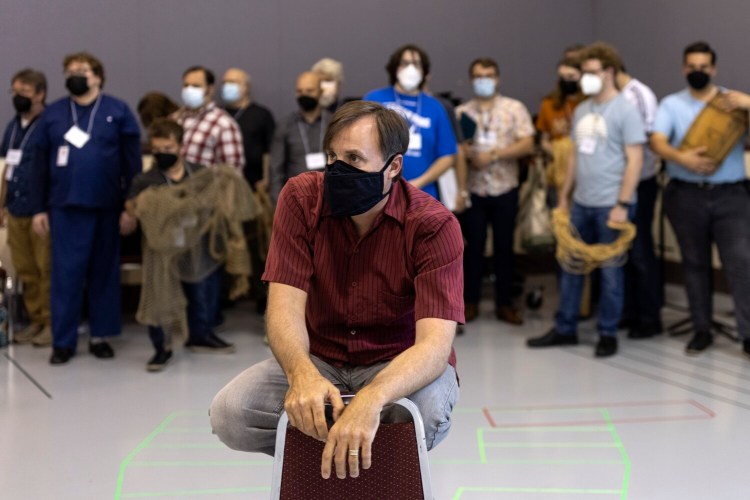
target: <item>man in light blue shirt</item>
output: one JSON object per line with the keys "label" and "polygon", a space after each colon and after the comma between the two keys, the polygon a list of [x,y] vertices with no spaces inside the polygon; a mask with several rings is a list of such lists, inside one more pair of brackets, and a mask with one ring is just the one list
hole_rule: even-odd
{"label": "man in light blue shirt", "polygon": [[[617,53],[608,45],[597,43],[587,48],[582,57],[582,92],[591,97],[576,107],[572,131],[574,150],[565,183],[562,188],[558,208],[570,212],[570,221],[586,244],[612,243],[620,232],[609,227],[607,223],[623,223],[634,215],[635,196],[643,160],[643,145],[646,141],[644,126],[638,111],[617,89],[614,82],[616,73],[621,64]],[[617,332],[624,301],[624,274],[622,266],[601,267],[601,293],[599,303],[598,329],[600,338],[595,350],[596,357],[613,356],[617,351]],[[560,280],[560,305],[553,328],[545,335],[527,340],[528,346],[533,348],[577,344],[577,326],[584,276],[563,271]],[[572,190],[573,202],[569,208],[569,198]]]}
{"label": "man in light blue shirt", "polygon": [[696,118],[710,100],[722,93],[725,110],[750,109],[750,96],[736,91],[727,91],[710,82],[716,74],[716,54],[706,42],[698,42],[688,46],[683,53],[683,72],[687,79],[689,88],[662,99],[658,109],[650,141],[654,151],[666,160],[670,181],[663,196],[665,210],[676,235],[681,252],[687,293],[695,334],[686,347],[687,354],[696,355],[711,345],[712,290],[711,285],[712,262],[711,245],[716,243],[733,295],[739,332],[744,341],[744,352],[750,356],[750,284],[750,194],[745,172],[743,140],[739,139],[720,165],[706,155],[707,146],[684,150],[678,148]]}

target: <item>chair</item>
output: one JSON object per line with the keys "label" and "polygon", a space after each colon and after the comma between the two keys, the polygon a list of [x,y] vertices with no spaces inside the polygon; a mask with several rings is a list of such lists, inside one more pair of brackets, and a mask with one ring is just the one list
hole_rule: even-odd
{"label": "chair", "polygon": [[409,413],[413,421],[404,423],[381,423],[372,445],[372,464],[369,470],[361,469],[359,477],[342,479],[337,478],[334,471],[329,479],[323,479],[320,472],[321,458],[325,444],[288,425],[288,418],[285,412],[281,416],[277,429],[276,447],[271,494],[271,500],[330,500],[355,498],[359,500],[408,499],[418,499],[433,500],[426,443],[422,418],[415,404],[404,397],[394,403]]}

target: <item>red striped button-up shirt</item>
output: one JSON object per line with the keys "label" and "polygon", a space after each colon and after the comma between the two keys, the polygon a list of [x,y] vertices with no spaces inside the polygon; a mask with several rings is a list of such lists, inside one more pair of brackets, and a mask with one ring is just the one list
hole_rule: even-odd
{"label": "red striped button-up shirt", "polygon": [[[277,206],[271,243],[263,280],[292,286],[307,292],[306,320],[312,354],[333,364],[361,366],[392,359],[415,343],[416,321],[423,318],[439,318],[463,323],[463,240],[457,220],[440,202],[402,180],[395,183],[384,209],[364,236],[360,237],[350,217],[333,217],[323,197],[323,172],[302,173],[289,180],[282,191]],[[451,351],[449,362],[455,367],[455,352]]]}

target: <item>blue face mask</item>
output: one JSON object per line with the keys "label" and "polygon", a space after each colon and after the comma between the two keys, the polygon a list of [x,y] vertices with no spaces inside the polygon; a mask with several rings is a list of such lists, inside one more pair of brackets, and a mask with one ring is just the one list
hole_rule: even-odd
{"label": "blue face mask", "polygon": [[205,96],[205,92],[203,88],[187,86],[182,89],[181,96],[182,100],[186,107],[192,109],[196,109],[200,107],[203,103]]}
{"label": "blue face mask", "polygon": [[389,194],[384,192],[384,178],[383,174],[395,157],[395,155],[388,159],[383,168],[378,172],[365,172],[340,160],[326,166],[324,177],[324,197],[330,208],[333,216],[353,216],[362,214],[368,211]]}
{"label": "blue face mask", "polygon": [[222,100],[226,103],[233,103],[237,101],[241,98],[241,90],[239,84],[235,83],[228,82],[223,84],[222,91]]}
{"label": "blue face mask", "polygon": [[475,94],[479,97],[485,98],[490,97],[494,95],[496,87],[496,83],[493,78],[483,77],[473,78],[473,89]]}

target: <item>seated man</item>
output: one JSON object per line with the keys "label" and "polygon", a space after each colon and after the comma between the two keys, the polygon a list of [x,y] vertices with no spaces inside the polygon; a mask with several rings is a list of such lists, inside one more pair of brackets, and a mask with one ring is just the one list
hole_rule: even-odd
{"label": "seated man", "polygon": [[[335,460],[337,477],[345,478],[347,462],[352,478],[371,465],[371,446],[384,406],[404,396],[415,402],[423,417],[428,450],[438,444],[449,431],[451,411],[459,395],[452,344],[457,324],[463,322],[462,267],[463,241],[457,220],[440,202],[401,179],[403,156],[409,144],[409,127],[400,115],[373,102],[357,101],[343,105],[334,115],[323,139],[328,163],[324,172],[307,172],[290,179],[280,194],[264,279],[270,283],[266,328],[274,357],[246,369],[218,393],[211,406],[211,423],[215,434],[232,449],[273,454],[277,424],[281,411],[286,409],[291,424],[308,435],[326,442],[321,468],[323,478],[331,477],[331,459]],[[333,405],[334,425],[328,430],[324,413],[324,403]],[[357,393],[345,409],[340,395],[341,391]]]}

